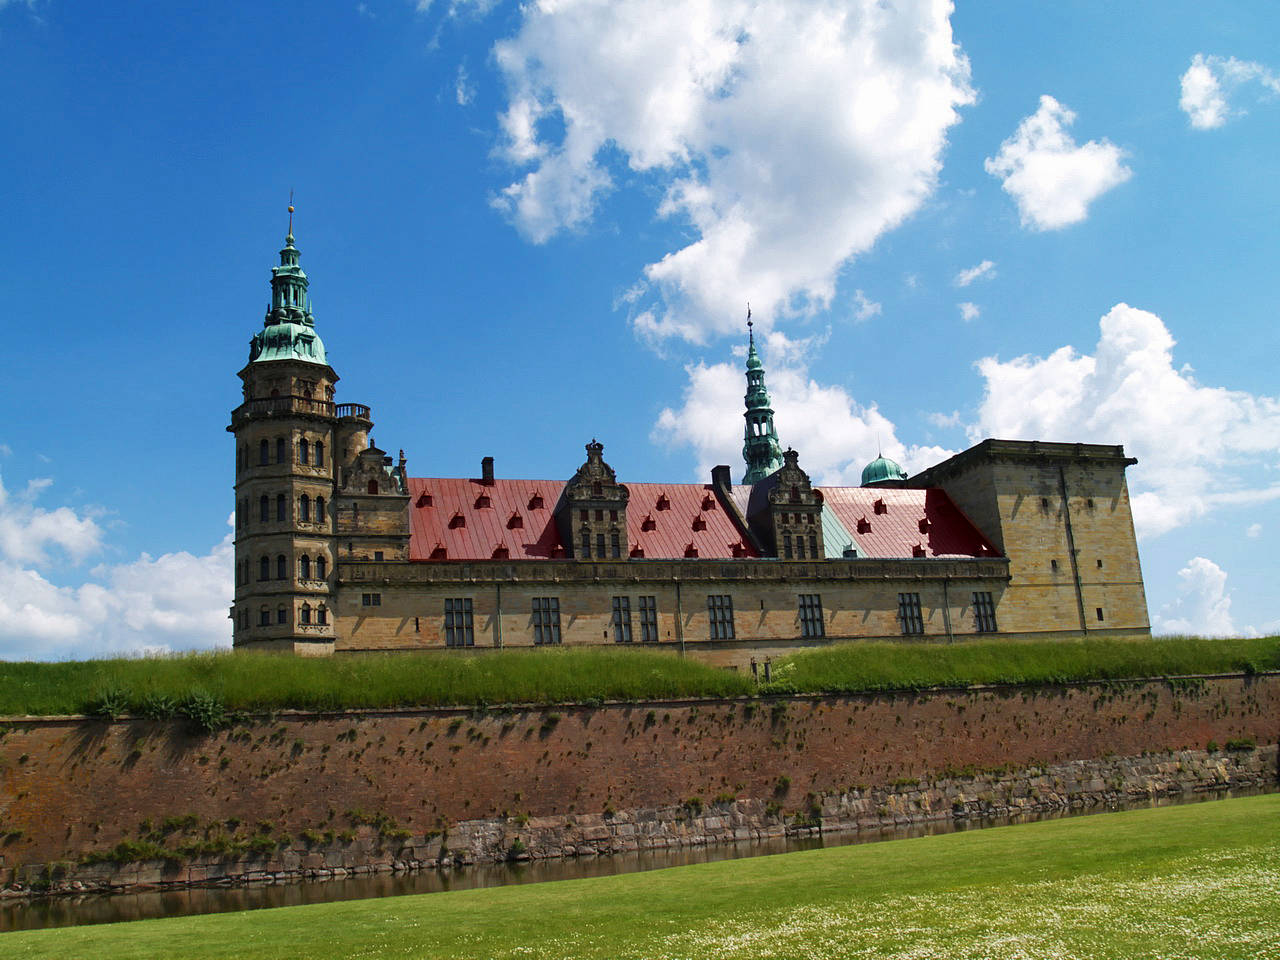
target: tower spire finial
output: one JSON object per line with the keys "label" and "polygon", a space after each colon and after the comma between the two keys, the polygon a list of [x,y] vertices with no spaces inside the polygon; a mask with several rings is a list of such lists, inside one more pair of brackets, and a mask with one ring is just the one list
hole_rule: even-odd
{"label": "tower spire finial", "polygon": [[294,191],[291,187],[290,194],[290,198],[288,208],[289,217],[287,237],[289,242],[293,240],[292,223],[294,208],[293,201],[294,195]]}

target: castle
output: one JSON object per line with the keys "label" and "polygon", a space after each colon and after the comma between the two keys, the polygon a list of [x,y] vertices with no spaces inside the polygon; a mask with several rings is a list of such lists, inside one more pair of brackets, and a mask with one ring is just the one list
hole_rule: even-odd
{"label": "castle", "polygon": [[728,667],[832,640],[879,638],[949,640],[981,634],[1149,635],[1148,614],[1124,473],[1134,461],[1118,446],[988,439],[912,477],[881,456],[865,467],[860,487],[814,486],[794,450],[782,451],[754,338],[748,343],[742,483],[719,465],[705,484],[620,482],[595,439],[586,445],[586,460],[565,480],[498,477],[490,456],[474,478],[409,477],[403,450],[397,460],[372,444],[369,406],[335,402],[337,376],[318,337],[291,224],[278,265],[272,269],[270,307],[240,372],[244,400],[230,415],[236,450],[234,647],[318,655],[347,652],[623,643],[672,647]]}

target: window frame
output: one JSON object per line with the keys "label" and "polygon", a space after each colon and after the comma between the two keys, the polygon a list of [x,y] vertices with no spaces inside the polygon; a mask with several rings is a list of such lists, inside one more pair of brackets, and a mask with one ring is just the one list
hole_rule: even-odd
{"label": "window frame", "polygon": [[532,597],[531,602],[531,619],[535,645],[558,645],[562,642],[559,597]]}
{"label": "window frame", "polygon": [[629,644],[633,642],[632,618],[630,596],[613,596],[611,600],[611,625],[614,643],[625,643]]}
{"label": "window frame", "polygon": [[707,603],[709,627],[709,638],[713,640],[731,640],[736,639],[736,632],[734,618],[733,599],[731,594],[716,594],[707,596]]}
{"label": "window frame", "polygon": [[799,594],[798,599],[798,616],[801,628],[801,636],[805,638],[821,638],[825,637],[824,613],[822,603],[821,594]]}
{"label": "window frame", "polygon": [[975,629],[976,633],[993,633],[998,632],[994,600],[990,591],[975,591],[972,595]]}
{"label": "window frame", "polygon": [[640,596],[639,601],[639,606],[642,643],[654,643],[659,642],[656,596]]}
{"label": "window frame", "polygon": [[907,636],[918,636],[924,634],[924,622],[920,596],[919,592],[900,592],[898,596],[899,600],[899,609],[898,614],[902,635]]}
{"label": "window frame", "polygon": [[444,632],[446,647],[471,647],[475,645],[474,636],[474,619],[473,600],[470,596],[459,598],[445,598],[444,603]]}

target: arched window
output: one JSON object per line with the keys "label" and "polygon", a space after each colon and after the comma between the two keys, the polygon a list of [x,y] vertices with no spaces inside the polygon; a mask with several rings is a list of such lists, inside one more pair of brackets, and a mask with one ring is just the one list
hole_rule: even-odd
{"label": "arched window", "polygon": [[314,445],[314,462],[316,466],[324,466],[324,443],[320,441],[316,441]]}
{"label": "arched window", "polygon": [[282,464],[287,462],[287,444],[285,438],[281,437],[276,439],[276,463]]}
{"label": "arched window", "polygon": [[298,449],[299,451],[299,462],[302,464],[309,464],[309,459],[310,449],[308,441],[304,438],[299,441]]}
{"label": "arched window", "polygon": [[267,439],[261,439],[259,447],[259,465],[268,465],[269,461],[269,445]]}
{"label": "arched window", "polygon": [[270,558],[264,555],[260,559],[260,568],[259,579],[264,581],[270,579]]}
{"label": "arched window", "polygon": [[304,603],[300,610],[300,622],[303,624],[311,624],[311,610],[310,606]]}
{"label": "arched window", "polygon": [[278,494],[276,498],[276,521],[283,522],[287,520],[287,499],[284,494]]}
{"label": "arched window", "polygon": [[269,522],[270,518],[270,506],[269,497],[265,494],[260,497],[260,520],[264,523]]}
{"label": "arched window", "polygon": [[277,556],[276,573],[277,579],[286,579],[288,575],[287,566],[287,559],[285,555],[282,554]]}
{"label": "arched window", "polygon": [[299,517],[300,521],[307,522],[311,521],[310,508],[311,502],[308,496],[304,494],[299,498]]}
{"label": "arched window", "polygon": [[315,575],[317,579],[325,579],[327,575],[327,559],[322,555],[316,557],[315,564]]}
{"label": "arched window", "polygon": [[326,520],[325,509],[325,499],[321,496],[316,496],[314,508],[316,522],[322,523]]}
{"label": "arched window", "polygon": [[370,494],[378,494],[378,480],[368,480],[367,492]]}
{"label": "arched window", "polygon": [[264,605],[260,608],[259,626],[266,626],[270,625],[270,612],[268,607]]}
{"label": "arched window", "polygon": [[277,624],[283,625],[288,623],[288,615],[286,607],[280,605],[277,609]]}
{"label": "arched window", "polygon": [[327,611],[325,606],[322,603],[317,610],[317,623],[323,625],[327,624]]}
{"label": "arched window", "polygon": [[301,579],[311,579],[311,558],[305,554],[300,557],[299,564],[299,571]]}

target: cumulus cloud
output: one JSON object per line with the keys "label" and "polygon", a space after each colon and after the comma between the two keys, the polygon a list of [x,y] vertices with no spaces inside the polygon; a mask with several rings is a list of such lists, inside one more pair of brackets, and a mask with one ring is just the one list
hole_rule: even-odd
{"label": "cumulus cloud", "polygon": [[919,208],[935,187],[947,131],[958,119],[958,108],[972,101],[968,63],[951,37],[950,4],[936,0],[821,0],[801,5],[775,0],[542,0],[525,5],[518,33],[495,47],[495,59],[505,79],[509,99],[500,119],[500,156],[526,171],[492,199],[524,235],[537,244],[587,223],[623,168],[653,178],[664,190],[656,213],[691,227],[692,241],[644,267],[645,300],[635,307],[634,324],[654,340],[678,335],[696,343],[737,328],[737,317],[724,307],[749,295],[763,328],[779,317],[829,307],[840,266]]}
{"label": "cumulus cloud", "polygon": [[[895,425],[874,406],[861,406],[842,387],[821,385],[809,375],[805,364],[793,356],[785,362],[769,352],[767,382],[775,410],[775,422],[782,445],[794,447],[800,454],[800,464],[818,484],[859,484],[862,468],[882,450],[912,474],[953,454],[942,447],[906,445],[897,438]],[[694,478],[706,480],[715,464],[730,464],[738,478],[745,469],[742,462],[743,420],[736,412],[742,410],[745,376],[741,363],[699,363],[686,367],[688,379],[680,407],[663,409],[654,427],[651,440],[667,447],[692,447],[698,461]]]}
{"label": "cumulus cloud", "polygon": [[1245,532],[1248,538],[1255,539],[1259,537],[1262,531],[1262,524],[1255,522],[1247,527]]}
{"label": "cumulus cloud", "polygon": [[1042,94],[1037,112],[1023,119],[1013,136],[1003,142],[997,155],[985,160],[984,167],[989,174],[1001,179],[1003,188],[1016,201],[1023,226],[1042,231],[1057,229],[1085,220],[1090,204],[1105,192],[1129,179],[1133,172],[1123,164],[1124,152],[1106,139],[1078,145],[1066,129],[1074,123],[1077,115],[1050,96]]}
{"label": "cumulus cloud", "polygon": [[971,322],[980,316],[980,308],[975,304],[971,302],[963,302],[957,305],[963,322]]}
{"label": "cumulus cloud", "polygon": [[184,551],[153,557],[145,553],[132,562],[97,565],[78,586],[59,586],[50,580],[47,567],[61,559],[77,563],[102,550],[102,530],[91,516],[83,516],[66,507],[46,511],[33,501],[47,485],[39,484],[20,495],[9,495],[0,480],[0,660],[48,659],[228,646],[231,632],[227,616],[232,597],[233,545],[230,531],[210,552],[200,557]]}
{"label": "cumulus cloud", "polygon": [[868,299],[862,290],[857,289],[854,296],[854,318],[856,322],[864,322],[875,316],[882,315],[882,304]]}
{"label": "cumulus cloud", "polygon": [[976,266],[960,271],[954,278],[954,285],[958,287],[967,287],[975,281],[982,279],[993,279],[996,275],[995,269],[996,265],[992,260],[984,260]]}
{"label": "cumulus cloud", "polygon": [[[1226,586],[1228,573],[1211,560],[1196,555],[1178,573],[1177,595],[1174,601],[1164,606],[1152,619],[1155,632],[1165,634],[1188,634],[1210,636],[1231,636],[1240,634],[1231,615],[1232,601]],[[1242,632],[1252,634],[1252,629]]]}
{"label": "cumulus cloud", "polygon": [[1159,316],[1121,303],[1101,318],[1099,339],[1091,356],[1065,345],[1046,357],[984,358],[976,364],[986,383],[977,421],[968,429],[971,441],[986,437],[1120,443],[1140,462],[1129,474],[1135,523],[1140,537],[1155,536],[1199,517],[1216,507],[1280,499],[1280,484],[1247,484],[1241,479],[1254,467],[1260,473],[1273,464],[1280,446],[1280,399],[1199,384],[1187,368],[1176,368],[1173,357],[1174,340]]}
{"label": "cumulus cloud", "polygon": [[1180,108],[1187,114],[1191,127],[1198,129],[1213,129],[1223,126],[1229,119],[1246,113],[1242,108],[1232,109],[1228,102],[1229,97],[1238,94],[1240,88],[1255,82],[1262,87],[1264,93],[1280,94],[1280,77],[1259,63],[1196,53],[1181,80]]}

